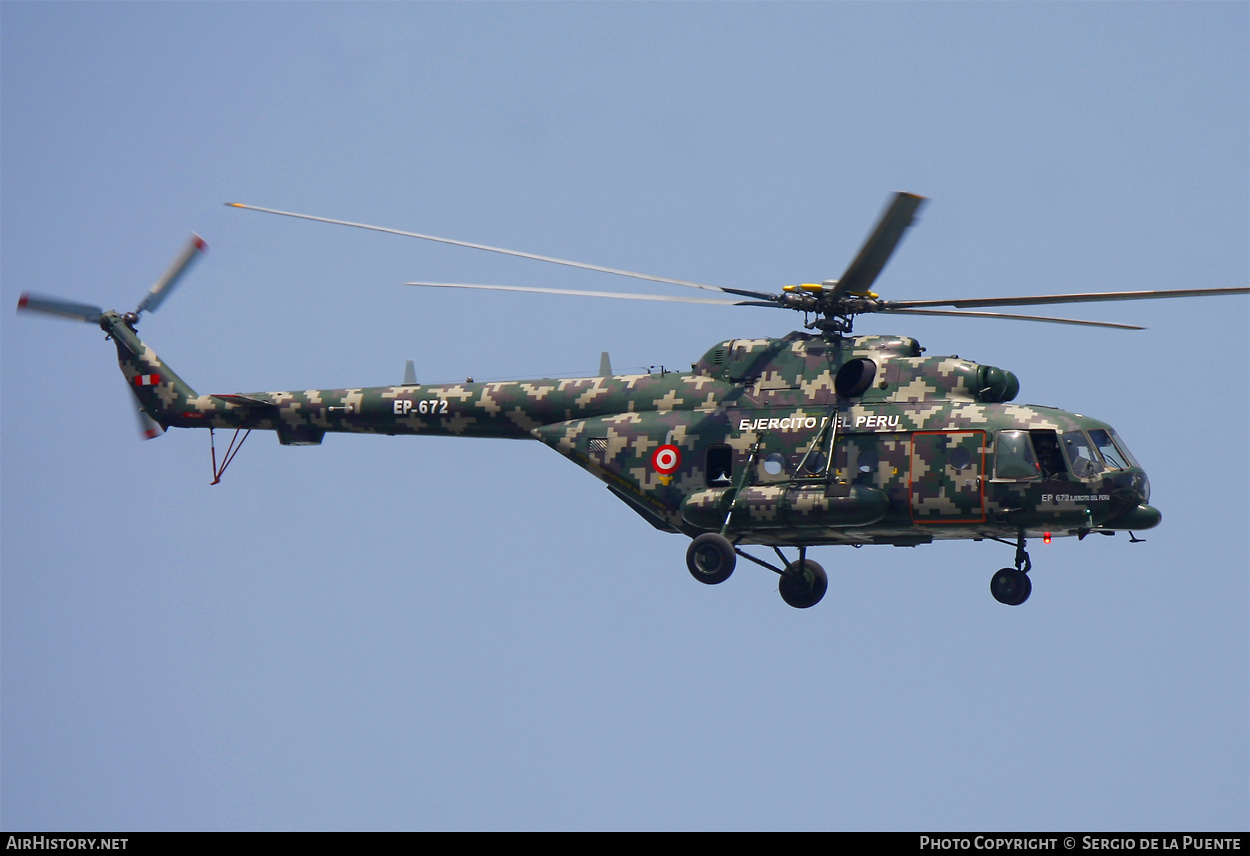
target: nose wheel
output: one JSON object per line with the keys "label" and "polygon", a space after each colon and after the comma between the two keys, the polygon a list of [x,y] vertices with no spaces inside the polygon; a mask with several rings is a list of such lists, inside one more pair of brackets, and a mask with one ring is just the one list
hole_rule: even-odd
{"label": "nose wheel", "polygon": [[1032,586],[1031,581],[1024,571],[1014,568],[1003,568],[994,574],[991,580],[990,587],[993,597],[1000,603],[1011,606],[1015,606],[1023,604],[1031,594]]}
{"label": "nose wheel", "polygon": [[992,595],[998,602],[1011,606],[1022,605],[1029,597],[1032,590],[1032,584],[1027,572],[1031,569],[1031,561],[1025,549],[1025,539],[1022,531],[1016,543],[1015,568],[1001,568],[991,579],[990,587]]}

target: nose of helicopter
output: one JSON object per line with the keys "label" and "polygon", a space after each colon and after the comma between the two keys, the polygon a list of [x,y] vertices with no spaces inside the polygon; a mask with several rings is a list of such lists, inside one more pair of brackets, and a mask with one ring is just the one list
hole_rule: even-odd
{"label": "nose of helicopter", "polygon": [[1120,530],[1143,530],[1153,528],[1161,522],[1161,512],[1146,503],[1150,496],[1150,487],[1148,478],[1145,472],[1139,468],[1133,468],[1110,474],[1107,479],[1113,501],[1110,517],[1101,528]]}
{"label": "nose of helicopter", "polygon": [[1150,497],[1150,487],[1148,478],[1144,470],[1134,468],[1113,474],[1109,477],[1112,483],[1113,493],[1122,491],[1127,498],[1131,498],[1134,505],[1147,502]]}

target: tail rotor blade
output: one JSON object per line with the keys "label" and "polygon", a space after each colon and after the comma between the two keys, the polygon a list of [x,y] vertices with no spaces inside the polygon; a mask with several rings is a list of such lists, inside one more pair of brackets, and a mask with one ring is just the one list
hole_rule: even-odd
{"label": "tail rotor blade", "polygon": [[207,249],[207,244],[201,237],[193,233],[188,243],[165,272],[152,287],[149,292],[138,305],[136,313],[155,311],[198,256]]}
{"label": "tail rotor blade", "polygon": [[23,292],[19,299],[18,310],[36,311],[94,324],[98,322],[104,311],[101,307],[54,298],[43,297]]}
{"label": "tail rotor blade", "polygon": [[164,433],[165,429],[140,408],[138,412],[139,427],[141,439],[146,440],[154,439],[160,436]]}
{"label": "tail rotor blade", "polygon": [[165,428],[149,416],[142,406],[138,397],[131,388],[132,402],[135,407],[138,420],[140,439],[145,440],[155,439],[164,433]]}

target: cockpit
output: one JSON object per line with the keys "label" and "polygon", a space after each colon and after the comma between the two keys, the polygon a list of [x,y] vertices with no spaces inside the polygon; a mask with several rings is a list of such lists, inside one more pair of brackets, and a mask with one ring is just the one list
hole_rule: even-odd
{"label": "cockpit", "polygon": [[1149,488],[1140,466],[1120,437],[1111,428],[1095,428],[1088,431],[1074,430],[1061,433],[1050,429],[1013,429],[996,432],[994,478],[999,481],[1058,480],[1073,479],[1086,481],[1118,471],[1136,470],[1140,475],[1134,486],[1143,492],[1142,501],[1149,500]]}

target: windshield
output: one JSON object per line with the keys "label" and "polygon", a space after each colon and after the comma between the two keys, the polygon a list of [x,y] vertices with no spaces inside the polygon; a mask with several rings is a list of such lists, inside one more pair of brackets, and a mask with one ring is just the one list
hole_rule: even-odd
{"label": "windshield", "polygon": [[1114,469],[1127,469],[1130,465],[1125,457],[1115,445],[1108,430],[1096,429],[1089,432],[1090,439],[1096,447],[1108,467]]}
{"label": "windshield", "polygon": [[1095,429],[1088,433],[1108,467],[1116,469],[1141,468],[1131,454],[1121,438],[1112,430]]}
{"label": "windshield", "polygon": [[1081,479],[1089,478],[1101,472],[1104,468],[1097,458],[1083,432],[1079,431],[1071,431],[1063,435],[1063,448],[1069,463],[1071,472]]}

